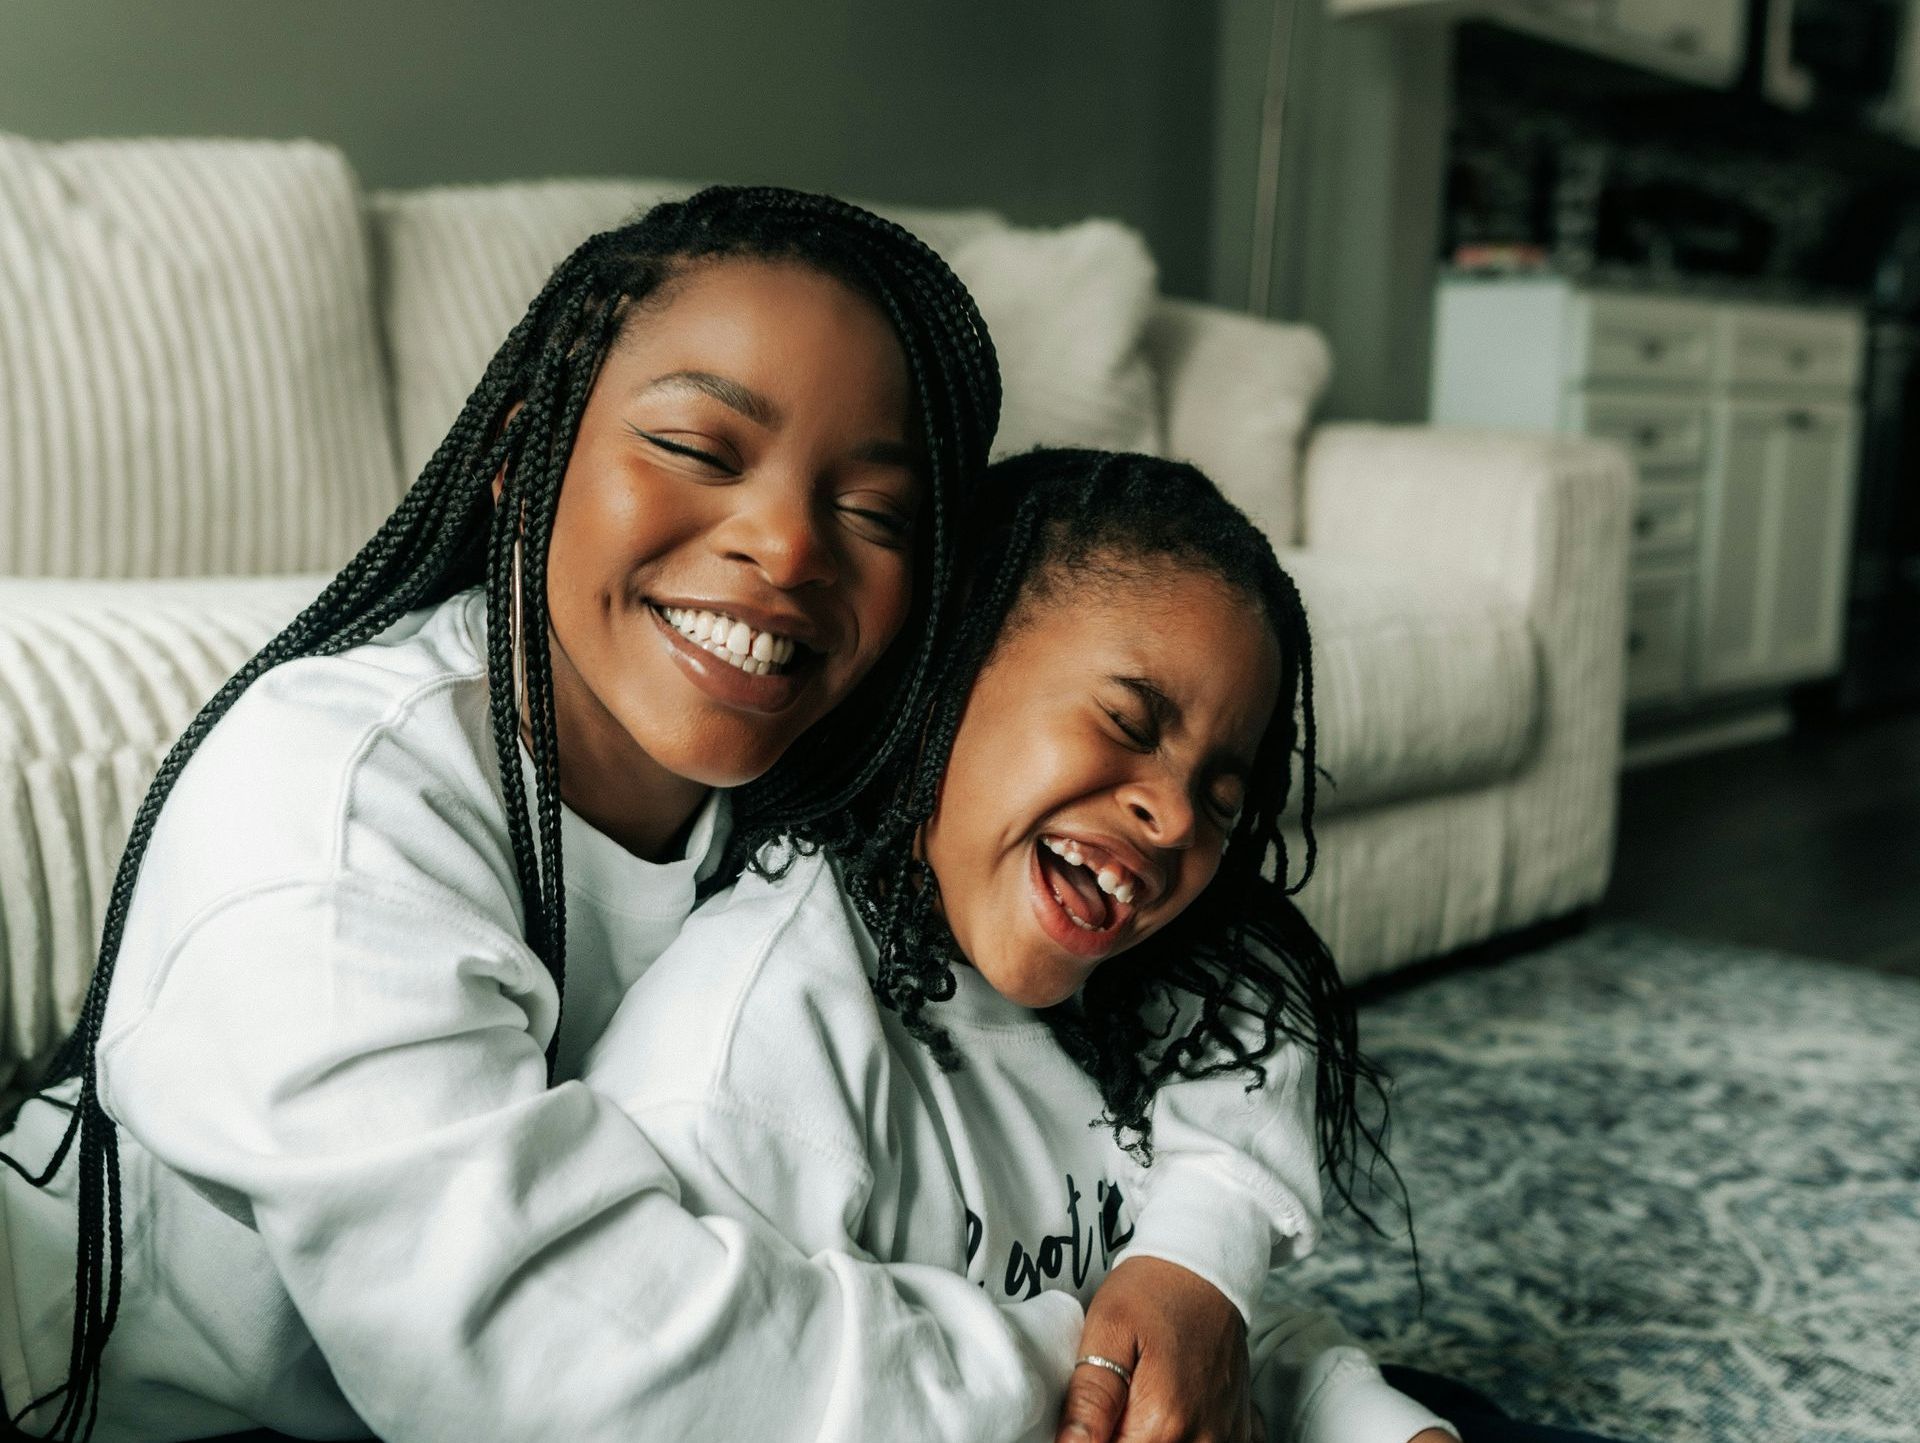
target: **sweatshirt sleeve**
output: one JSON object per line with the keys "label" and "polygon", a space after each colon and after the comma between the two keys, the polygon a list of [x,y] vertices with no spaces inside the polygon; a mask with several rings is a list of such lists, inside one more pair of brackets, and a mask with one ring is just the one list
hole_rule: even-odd
{"label": "sweatshirt sleeve", "polygon": [[1312,1250],[1321,1224],[1318,1155],[1312,1115],[1312,1084],[1302,1048],[1289,1045],[1266,1059],[1267,1083],[1250,1091],[1245,1073],[1173,1081],[1156,1094],[1153,1116],[1154,1159],[1142,1172],[1143,1203],[1129,1255],[1157,1257],[1187,1268],[1220,1289],[1252,1327],[1263,1283],[1273,1268]]}
{"label": "sweatshirt sleeve", "polygon": [[1271,1285],[1261,1299],[1260,1318],[1249,1340],[1253,1363],[1252,1398],[1266,1420],[1272,1443],[1406,1443],[1426,1428],[1438,1428],[1458,1438],[1457,1428],[1391,1386],[1365,1348],[1350,1337],[1330,1314],[1303,1309],[1279,1296]]}
{"label": "sweatshirt sleeve", "polygon": [[670,1169],[622,1109],[578,1081],[548,1087],[541,1041],[554,1025],[557,999],[544,969],[518,938],[426,882],[338,876],[259,885],[207,908],[113,1011],[99,1052],[104,1104],[122,1127],[236,1217],[252,1223],[350,1403],[378,1436],[411,1439],[629,1440],[637,1437],[1014,1439],[1044,1426],[1064,1385],[1082,1320],[1078,1304],[1062,1292],[1000,1307],[961,1277],[920,1265],[882,1266],[840,1251],[808,1254],[750,1221],[689,1213]]}

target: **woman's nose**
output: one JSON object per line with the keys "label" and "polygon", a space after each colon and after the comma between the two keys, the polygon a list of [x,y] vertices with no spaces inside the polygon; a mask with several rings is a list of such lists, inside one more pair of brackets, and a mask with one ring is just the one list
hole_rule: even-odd
{"label": "woman's nose", "polygon": [[1152,844],[1162,848],[1183,849],[1192,846],[1196,838],[1197,815],[1187,789],[1170,777],[1156,776],[1127,783],[1121,791],[1119,799],[1131,817],[1141,825]]}
{"label": "woman's nose", "polygon": [[786,591],[830,583],[837,578],[836,556],[811,486],[781,478],[768,477],[737,492],[741,503],[724,535],[723,549],[730,558],[754,566],[771,585]]}

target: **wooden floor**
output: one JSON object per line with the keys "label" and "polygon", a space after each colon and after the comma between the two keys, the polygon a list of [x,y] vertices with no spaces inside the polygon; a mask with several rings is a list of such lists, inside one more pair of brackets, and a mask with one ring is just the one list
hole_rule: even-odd
{"label": "wooden floor", "polygon": [[1628,772],[1623,776],[1617,853],[1612,883],[1596,914],[1598,919],[1642,922],[1688,936],[1770,948],[1920,976],[1920,712],[1798,732],[1790,737]]}

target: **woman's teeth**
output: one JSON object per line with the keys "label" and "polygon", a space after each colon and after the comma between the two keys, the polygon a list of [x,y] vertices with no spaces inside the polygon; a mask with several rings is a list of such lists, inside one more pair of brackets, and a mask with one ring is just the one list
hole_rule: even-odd
{"label": "woman's teeth", "polygon": [[[1131,904],[1134,893],[1133,883],[1118,868],[1106,867],[1098,870],[1095,874],[1097,884],[1102,892],[1113,897],[1123,904]],[[1072,866],[1086,867],[1085,858],[1079,847],[1069,840],[1045,837],[1042,844]]]}
{"label": "woman's teeth", "polygon": [[658,607],[659,611],[677,631],[707,651],[751,675],[764,675],[777,672],[793,658],[797,647],[795,641],[770,632],[753,630],[745,623],[719,613],[684,608]]}

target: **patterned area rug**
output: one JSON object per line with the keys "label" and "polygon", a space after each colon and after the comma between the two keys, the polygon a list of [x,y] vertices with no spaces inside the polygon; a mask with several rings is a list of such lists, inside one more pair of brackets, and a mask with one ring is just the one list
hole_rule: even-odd
{"label": "patterned area rug", "polygon": [[1484,1390],[1516,1416],[1645,1443],[1905,1443],[1920,1439],[1920,981],[1617,928],[1598,929],[1510,963],[1440,978],[1362,1010],[1362,1043],[1395,1073],[1394,1154],[1414,1197],[1428,1303],[1419,1316],[1408,1247],[1366,1236],[1345,1214],[1294,1276],[1387,1359],[1449,1374]]}

